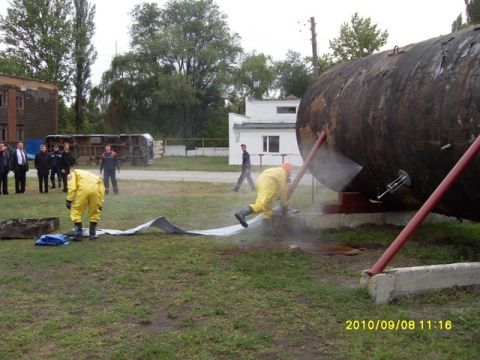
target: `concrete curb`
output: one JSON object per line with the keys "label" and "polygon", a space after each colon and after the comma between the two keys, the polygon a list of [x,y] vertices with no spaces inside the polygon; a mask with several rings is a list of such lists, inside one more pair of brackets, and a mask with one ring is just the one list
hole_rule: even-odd
{"label": "concrete curb", "polygon": [[463,286],[480,285],[480,262],[476,263],[458,263],[438,265],[408,267],[404,268],[388,269],[383,273],[369,276],[367,271],[364,272],[360,281],[374,300],[376,304],[386,304],[399,297],[421,293],[430,290],[436,290],[450,288],[456,286]]}

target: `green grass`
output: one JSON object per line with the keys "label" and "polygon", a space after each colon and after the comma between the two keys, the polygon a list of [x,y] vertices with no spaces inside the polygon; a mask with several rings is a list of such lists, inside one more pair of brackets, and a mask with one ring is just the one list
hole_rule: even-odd
{"label": "green grass", "polygon": [[[152,170],[175,171],[206,171],[229,172],[241,172],[241,165],[228,165],[228,157],[224,156],[209,157],[203,156],[191,156],[187,157],[183,156],[166,156],[159,159],[155,159],[151,165],[147,166],[135,166],[127,164],[121,166],[122,169],[137,170]],[[259,172],[270,166],[252,166],[252,172]],[[81,165],[80,168],[98,168],[98,166]]]}
{"label": "green grass", "polygon": [[[392,227],[367,228],[357,230],[293,236],[291,240],[334,241],[367,248],[357,257],[323,256],[289,250],[263,238],[257,233],[226,238],[168,235],[154,229],[143,235],[124,237],[105,236],[99,241],[85,241],[62,247],[36,248],[33,240],[0,240],[0,359],[225,359],[415,359],[425,357],[436,359],[479,359],[480,324],[479,289],[455,289],[403,299],[388,305],[376,306],[358,283],[362,267],[371,264],[400,230]],[[187,229],[203,229],[235,224],[232,213],[255,198],[252,192],[232,193],[230,184],[146,182],[122,181],[120,185],[121,195],[107,197],[99,227],[125,229],[164,214],[175,224]],[[478,259],[479,225],[470,223],[424,226],[401,253],[400,263],[431,263],[439,260],[458,261]],[[44,195],[34,192],[34,179],[29,179],[27,194],[1,197],[1,218],[60,216],[62,233],[72,227],[64,203],[64,194],[57,191]],[[451,320],[454,327],[450,330],[389,330],[346,330],[347,320],[378,320]],[[310,207],[310,190],[307,186],[296,193],[291,203],[302,210]]]}

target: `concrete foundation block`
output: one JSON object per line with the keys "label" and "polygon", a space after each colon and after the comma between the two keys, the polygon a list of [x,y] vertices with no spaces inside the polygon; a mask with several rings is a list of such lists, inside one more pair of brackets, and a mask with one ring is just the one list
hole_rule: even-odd
{"label": "concrete foundation block", "polygon": [[453,263],[455,264],[435,265],[388,269],[382,273],[371,276],[365,270],[362,276],[361,282],[366,288],[371,297],[373,298],[376,304],[386,304],[399,297],[421,293],[430,290],[450,288],[456,286],[463,286],[480,285],[480,263]]}
{"label": "concrete foundation block", "polygon": [[[311,213],[302,212],[289,217],[289,222],[293,228],[296,227],[313,230],[348,228],[355,228],[364,225],[386,225],[405,226],[415,214],[415,212],[395,212],[373,213],[352,213],[348,214],[342,213],[333,214]],[[425,219],[425,223],[436,223],[450,221],[457,221],[456,218],[448,217],[443,215],[432,213]]]}

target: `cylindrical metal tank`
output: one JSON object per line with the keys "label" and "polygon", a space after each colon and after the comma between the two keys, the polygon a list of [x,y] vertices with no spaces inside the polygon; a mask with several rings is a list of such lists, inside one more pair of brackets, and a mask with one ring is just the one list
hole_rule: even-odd
{"label": "cylindrical metal tank", "polygon": [[[317,156],[309,169],[321,183],[335,190],[359,191],[374,200],[398,175],[400,170],[406,171],[411,179],[411,185],[402,187],[398,191],[383,198],[385,202],[403,207],[414,208],[420,206],[434,190],[480,132],[480,28],[472,28],[404,47],[382,52],[336,66],[323,73],[303,97],[299,107],[297,121],[297,139],[303,158],[307,155],[321,130],[327,129],[327,147],[330,151],[330,156]],[[478,155],[439,204],[438,210],[449,215],[480,221],[480,160]],[[341,155],[360,165],[362,169],[346,188],[328,174],[326,162],[334,162]]]}

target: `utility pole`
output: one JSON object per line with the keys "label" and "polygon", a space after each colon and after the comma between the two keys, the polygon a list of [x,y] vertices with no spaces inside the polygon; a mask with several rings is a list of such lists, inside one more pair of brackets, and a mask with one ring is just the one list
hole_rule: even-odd
{"label": "utility pole", "polygon": [[318,66],[317,44],[316,38],[315,25],[315,18],[311,16],[310,20],[311,28],[312,39],[311,37],[312,47],[312,62],[315,78],[318,78],[319,73]]}

